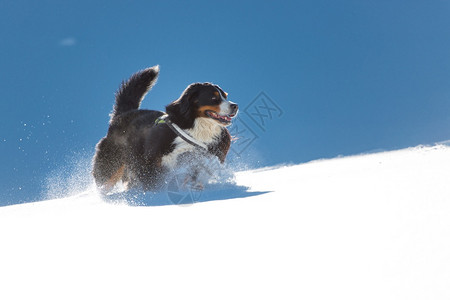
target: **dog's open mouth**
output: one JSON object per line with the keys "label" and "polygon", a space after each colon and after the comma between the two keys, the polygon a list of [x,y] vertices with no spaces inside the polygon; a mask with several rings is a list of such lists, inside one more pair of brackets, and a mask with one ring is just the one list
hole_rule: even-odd
{"label": "dog's open mouth", "polygon": [[208,110],[205,113],[208,117],[213,119],[225,125],[227,125],[231,124],[232,118],[233,118],[237,115],[235,114],[233,114],[224,116],[220,115],[213,111]]}

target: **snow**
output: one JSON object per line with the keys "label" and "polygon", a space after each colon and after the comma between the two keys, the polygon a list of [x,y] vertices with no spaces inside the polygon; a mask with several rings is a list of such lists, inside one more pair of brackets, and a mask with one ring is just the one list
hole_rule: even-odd
{"label": "snow", "polygon": [[450,146],[438,145],[310,162],[305,164],[239,172],[236,176],[237,184],[250,187],[249,196],[215,201],[206,201],[192,205],[136,206],[104,201],[92,189],[72,197],[4,207],[0,207],[0,299],[391,299],[450,299]]}

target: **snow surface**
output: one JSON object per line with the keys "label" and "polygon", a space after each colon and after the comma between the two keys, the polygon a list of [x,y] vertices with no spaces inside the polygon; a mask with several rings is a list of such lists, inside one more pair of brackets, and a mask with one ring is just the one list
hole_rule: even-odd
{"label": "snow surface", "polygon": [[206,201],[192,205],[136,206],[106,202],[92,191],[65,198],[0,208],[0,299],[343,299],[450,299],[450,146],[439,145],[432,147],[418,147],[404,150],[324,160],[293,166],[284,166],[236,173],[237,184],[251,187],[249,196],[219,201]]}

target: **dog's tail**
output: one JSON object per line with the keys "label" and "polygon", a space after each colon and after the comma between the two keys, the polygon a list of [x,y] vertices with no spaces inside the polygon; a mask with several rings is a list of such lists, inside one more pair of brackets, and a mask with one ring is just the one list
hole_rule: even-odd
{"label": "dog's tail", "polygon": [[159,65],[153,67],[142,70],[134,74],[126,81],[122,82],[120,87],[115,96],[115,104],[113,108],[113,111],[110,116],[112,120],[117,116],[125,112],[132,110],[138,109],[142,100],[155,83],[157,79],[159,72]]}

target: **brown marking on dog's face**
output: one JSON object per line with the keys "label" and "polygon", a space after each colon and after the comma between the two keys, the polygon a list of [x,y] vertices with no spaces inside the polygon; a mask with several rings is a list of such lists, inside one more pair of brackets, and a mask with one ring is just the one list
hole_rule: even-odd
{"label": "brown marking on dog's face", "polygon": [[197,117],[203,117],[208,118],[210,117],[206,115],[206,111],[212,111],[218,114],[220,114],[220,106],[218,105],[206,105],[198,108],[197,113]]}
{"label": "brown marking on dog's face", "polygon": [[[220,97],[221,96],[219,92],[220,91],[215,90],[217,91],[214,91],[214,95],[217,97]],[[224,99],[227,99],[228,93],[224,92],[223,91],[223,95],[222,95]]]}

